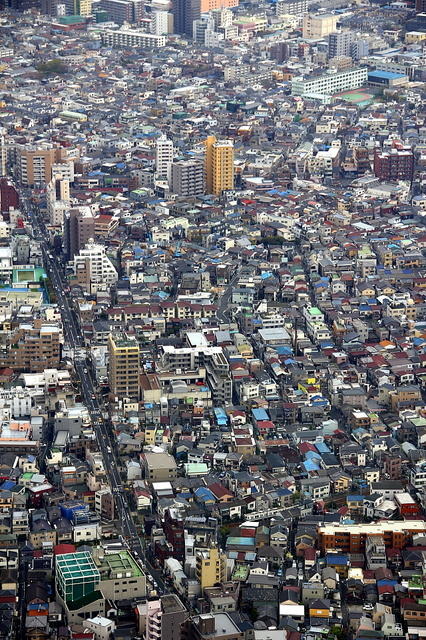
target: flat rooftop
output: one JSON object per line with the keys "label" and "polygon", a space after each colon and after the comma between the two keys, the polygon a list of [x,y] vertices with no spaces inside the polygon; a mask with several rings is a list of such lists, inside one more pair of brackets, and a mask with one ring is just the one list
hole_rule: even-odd
{"label": "flat rooftop", "polygon": [[239,635],[240,631],[228,614],[224,613],[217,613],[215,614],[204,614],[200,615],[196,621],[213,616],[215,625],[213,633],[207,634],[202,634],[211,637],[226,636],[235,635],[235,634]]}
{"label": "flat rooftop", "polygon": [[387,521],[373,522],[369,524],[360,524],[346,525],[336,524],[321,526],[318,528],[318,532],[324,535],[334,535],[334,533],[368,534],[376,533],[379,534],[391,530],[395,532],[412,531],[422,531],[426,530],[426,521],[420,520],[407,520],[405,521]]}
{"label": "flat rooftop", "polygon": [[100,574],[89,551],[83,551],[85,552],[68,553],[63,555],[57,556],[56,561],[57,569],[59,569],[62,575],[65,580],[70,579],[74,581],[91,577],[97,577],[99,580]]}
{"label": "flat rooftop", "polygon": [[[131,573],[131,577],[139,577],[143,575],[141,569],[127,550],[123,550],[116,553],[105,555],[100,564],[99,568],[103,574],[106,569],[114,575],[101,576],[107,579],[111,577],[120,576],[117,574],[124,574]],[[121,576],[125,578],[125,575]]]}
{"label": "flat rooftop", "polygon": [[179,612],[185,610],[185,608],[177,596],[173,594],[169,594],[162,597],[161,599],[162,609],[164,613],[174,613]]}

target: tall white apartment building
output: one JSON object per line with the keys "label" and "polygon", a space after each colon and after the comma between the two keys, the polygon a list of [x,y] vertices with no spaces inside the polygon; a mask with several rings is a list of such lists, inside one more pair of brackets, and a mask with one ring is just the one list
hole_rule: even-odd
{"label": "tall white apartment building", "polygon": [[158,178],[163,179],[170,179],[170,169],[173,161],[174,151],[173,142],[163,134],[156,141],[155,157],[156,173]]}
{"label": "tall white apartment building", "polygon": [[165,11],[158,10],[158,11],[153,12],[152,16],[151,25],[151,33],[160,36],[167,34],[169,30],[169,14]]}
{"label": "tall white apartment building", "polygon": [[89,240],[85,247],[80,250],[78,254],[75,255],[72,263],[75,276],[79,284],[91,293],[95,293],[100,289],[108,289],[118,281],[118,275],[116,269],[106,254],[105,247],[99,244],[96,244],[93,240]]}

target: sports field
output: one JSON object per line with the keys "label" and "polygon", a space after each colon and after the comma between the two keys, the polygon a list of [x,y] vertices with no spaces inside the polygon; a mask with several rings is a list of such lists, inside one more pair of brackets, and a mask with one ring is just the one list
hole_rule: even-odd
{"label": "sports field", "polygon": [[339,98],[345,101],[358,105],[367,104],[373,101],[375,96],[362,90],[353,90],[339,93],[332,96],[335,98]]}

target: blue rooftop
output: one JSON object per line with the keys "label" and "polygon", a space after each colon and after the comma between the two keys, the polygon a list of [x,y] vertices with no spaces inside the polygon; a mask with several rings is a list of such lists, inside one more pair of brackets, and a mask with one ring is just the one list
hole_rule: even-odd
{"label": "blue rooftop", "polygon": [[317,442],[319,443],[315,443],[315,446],[319,453],[330,453],[330,450],[328,446],[323,442]]}
{"label": "blue rooftop", "polygon": [[303,463],[303,467],[304,467],[306,471],[310,472],[311,471],[317,471],[321,468],[312,460],[309,460],[309,459],[304,462]]}
{"label": "blue rooftop", "polygon": [[264,409],[260,408],[252,410],[252,414],[254,418],[256,421],[260,421],[269,420],[269,417],[267,413]]}
{"label": "blue rooftop", "polygon": [[395,79],[405,77],[405,75],[403,74],[385,71],[377,70],[368,73],[368,78],[376,78]]}
{"label": "blue rooftop", "polygon": [[213,493],[206,487],[199,487],[194,492],[198,499],[199,499],[203,502],[211,501],[216,502],[216,499]]}
{"label": "blue rooftop", "polygon": [[326,562],[327,564],[336,565],[342,565],[346,566],[348,563],[348,558],[346,555],[340,554],[336,554],[332,553],[334,554],[326,554]]}

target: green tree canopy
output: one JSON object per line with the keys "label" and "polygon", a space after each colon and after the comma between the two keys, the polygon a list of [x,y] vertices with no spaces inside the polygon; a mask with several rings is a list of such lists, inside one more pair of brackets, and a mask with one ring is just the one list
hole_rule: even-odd
{"label": "green tree canopy", "polygon": [[62,74],[66,72],[67,68],[65,64],[59,59],[54,59],[40,64],[36,67],[37,71],[38,71],[44,75],[53,75]]}

